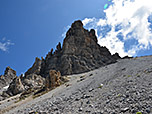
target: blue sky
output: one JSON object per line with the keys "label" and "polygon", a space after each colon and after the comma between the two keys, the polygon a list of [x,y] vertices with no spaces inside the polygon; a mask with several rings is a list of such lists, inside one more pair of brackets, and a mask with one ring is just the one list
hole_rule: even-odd
{"label": "blue sky", "polygon": [[0,45],[2,48],[1,44],[6,44],[5,47],[6,49],[0,48],[0,74],[2,74],[7,66],[9,66],[16,70],[18,75],[23,72],[30,68],[34,61],[36,57],[41,57],[41,56],[45,57],[45,56],[51,48],[55,48],[57,43],[62,42],[63,38],[62,35],[65,31],[67,26],[72,24],[73,21],[79,19],[83,19],[87,17],[95,17],[99,18],[103,15],[102,13],[103,7],[106,1],[98,0],[84,0],[0,0]]}
{"label": "blue sky", "polygon": [[[27,69],[31,67],[36,57],[45,57],[45,56],[51,48],[55,48],[58,43],[63,41],[64,35],[67,29],[72,23],[74,21],[78,19],[82,20],[86,28],[90,29],[93,28],[96,30],[98,38],[98,43],[103,46],[107,46],[112,53],[119,52],[121,56],[129,55],[133,56],[137,56],[152,55],[152,47],[151,49],[152,41],[151,33],[152,21],[152,16],[150,16],[152,12],[150,0],[131,0],[117,0],[113,1],[103,0],[54,0],[0,0],[0,64],[0,74],[3,74],[6,67],[9,66],[17,71],[17,75],[24,73]],[[105,4],[109,4],[105,10],[104,8]]]}

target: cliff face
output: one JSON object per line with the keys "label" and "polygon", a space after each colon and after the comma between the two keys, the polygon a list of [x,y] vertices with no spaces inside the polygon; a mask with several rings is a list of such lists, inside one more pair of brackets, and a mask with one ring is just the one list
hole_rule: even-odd
{"label": "cliff face", "polygon": [[106,47],[101,47],[97,42],[97,38],[95,34],[95,30],[92,29],[89,31],[83,28],[83,25],[81,21],[79,20],[73,23],[67,33],[63,43],[63,45],[62,47],[60,42],[56,47],[56,49],[53,53],[53,49],[47,54],[45,59],[39,60],[36,59],[35,63],[34,64],[26,73],[27,74],[31,73],[35,73],[44,77],[46,77],[49,73],[50,70],[55,70],[60,71],[62,75],[67,75],[80,73],[92,70],[108,64],[116,62],[116,60],[120,58],[117,58],[112,56],[109,51]]}

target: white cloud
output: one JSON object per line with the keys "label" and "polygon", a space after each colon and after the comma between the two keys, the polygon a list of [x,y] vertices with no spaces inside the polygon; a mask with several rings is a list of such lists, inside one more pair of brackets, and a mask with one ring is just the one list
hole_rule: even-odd
{"label": "white cloud", "polygon": [[83,25],[84,26],[85,26],[89,23],[93,22],[95,19],[96,18],[86,18],[82,21]]}
{"label": "white cloud", "polygon": [[[139,50],[149,49],[150,46],[152,46],[152,33],[149,28],[150,23],[148,22],[148,18],[152,13],[152,1],[150,0],[114,0],[111,2],[113,2],[111,6],[108,7],[108,9],[104,10],[105,14],[105,19],[101,19],[89,18],[84,19],[87,23],[88,24],[91,22],[87,21],[92,19],[95,20],[93,25],[94,29],[98,29],[97,31],[102,28],[98,28],[101,27],[107,25],[111,27],[111,28],[110,32],[109,30],[106,36],[104,38],[100,32],[98,32],[99,38],[98,37],[99,43],[100,45],[105,46],[113,53],[117,52],[121,55],[119,56],[125,56],[126,54],[130,55],[135,56]],[[130,44],[130,46],[129,50],[126,50],[125,43],[131,39],[137,40],[138,44]],[[123,40],[120,40],[117,35],[120,33],[122,33],[123,36]],[[117,26],[120,25],[121,27],[119,30],[115,31],[116,26]]]}
{"label": "white cloud", "polygon": [[101,37],[102,36],[98,37],[98,43],[102,46],[106,46],[111,52],[113,54],[117,52],[122,56],[126,56],[127,54],[128,53],[124,52],[124,43],[123,42],[118,39],[120,38],[117,38],[117,34],[118,33],[114,32],[114,30],[111,30],[107,35],[105,38],[101,38]]}
{"label": "white cloud", "polygon": [[106,20],[100,19],[99,20],[97,23],[97,26],[105,26],[106,24]]}
{"label": "white cloud", "polygon": [[9,40],[6,41],[6,38],[2,38],[2,42],[0,42],[0,50],[5,51],[5,52],[8,51],[10,45],[14,45],[14,43],[13,43]]}

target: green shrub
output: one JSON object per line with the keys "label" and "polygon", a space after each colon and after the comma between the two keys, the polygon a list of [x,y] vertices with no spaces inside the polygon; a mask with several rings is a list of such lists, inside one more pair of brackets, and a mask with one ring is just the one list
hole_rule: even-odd
{"label": "green shrub", "polygon": [[116,95],[119,97],[122,95],[120,94]]}
{"label": "green shrub", "polygon": [[128,77],[131,77],[131,75],[128,75]]}

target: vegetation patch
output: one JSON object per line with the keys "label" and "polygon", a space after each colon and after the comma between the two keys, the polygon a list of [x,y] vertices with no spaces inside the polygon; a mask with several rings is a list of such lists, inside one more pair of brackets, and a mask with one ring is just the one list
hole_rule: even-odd
{"label": "vegetation patch", "polygon": [[118,94],[117,97],[121,97],[121,94]]}
{"label": "vegetation patch", "polygon": [[128,77],[131,77],[131,75],[128,75]]}

